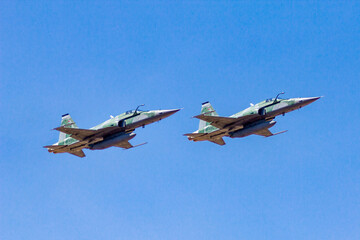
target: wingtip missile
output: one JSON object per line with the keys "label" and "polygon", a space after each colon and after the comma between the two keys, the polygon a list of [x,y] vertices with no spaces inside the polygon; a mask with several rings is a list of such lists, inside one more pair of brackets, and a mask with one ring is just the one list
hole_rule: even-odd
{"label": "wingtip missile", "polygon": [[127,150],[137,147],[147,144],[149,142],[143,142],[145,143],[141,143],[131,147],[132,148],[125,148],[122,150]]}
{"label": "wingtip missile", "polygon": [[271,137],[277,135],[287,132],[289,130],[283,130],[285,131],[281,131],[273,134],[269,136],[266,137]]}

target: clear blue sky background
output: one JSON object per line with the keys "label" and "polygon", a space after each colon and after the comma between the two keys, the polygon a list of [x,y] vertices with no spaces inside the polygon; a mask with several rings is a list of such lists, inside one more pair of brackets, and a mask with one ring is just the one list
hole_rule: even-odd
{"label": "clear blue sky background", "polygon": [[[360,146],[359,142],[360,64],[360,3],[356,1],[316,3],[260,2],[197,2],[192,3],[170,2],[140,2],[36,1],[32,3],[21,1],[0,1],[0,83],[1,87],[0,170],[0,239],[246,239],[360,239]],[[190,117],[199,113],[201,103],[209,99],[220,115],[230,115],[266,98],[273,97],[280,91],[286,91],[285,97],[308,97],[325,95],[322,99],[298,111],[279,117],[273,131],[290,130],[285,134],[270,138],[252,136],[242,139],[225,139],[228,144],[222,147],[208,142],[191,143],[182,134],[197,130],[198,121]],[[59,134],[51,128],[59,126],[61,115],[69,112],[80,128],[88,128],[143,103],[150,109],[185,108],[169,118],[136,131],[137,135],[131,142],[135,144],[148,141],[147,145],[126,151],[116,148],[99,151],[86,151],[87,157],[82,159],[68,154],[51,154],[41,147],[56,142]]]}

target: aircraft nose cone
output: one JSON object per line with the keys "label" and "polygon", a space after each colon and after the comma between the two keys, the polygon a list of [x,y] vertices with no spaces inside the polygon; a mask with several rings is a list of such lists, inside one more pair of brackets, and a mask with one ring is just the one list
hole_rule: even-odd
{"label": "aircraft nose cone", "polygon": [[303,106],[307,105],[321,98],[321,95],[320,97],[315,97],[301,98],[297,101]]}
{"label": "aircraft nose cone", "polygon": [[157,113],[158,116],[162,116],[162,118],[164,118],[168,117],[181,110],[182,109],[172,109],[168,110],[159,110]]}

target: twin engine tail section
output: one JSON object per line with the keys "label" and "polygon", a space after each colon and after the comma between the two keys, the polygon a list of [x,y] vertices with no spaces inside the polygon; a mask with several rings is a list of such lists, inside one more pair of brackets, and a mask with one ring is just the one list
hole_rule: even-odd
{"label": "twin engine tail section", "polygon": [[[64,126],[70,128],[79,128],[68,113],[63,115],[62,114],[61,125],[62,126]],[[65,139],[70,136],[70,134],[66,134],[62,132],[60,132],[59,137],[59,142],[61,142]]]}
{"label": "twin engine tail section", "polygon": [[[204,114],[208,116],[219,116],[216,112],[212,106],[209,101],[202,103],[201,114]],[[200,120],[199,125],[199,130],[203,129],[209,125],[210,125],[210,123],[202,120]]]}

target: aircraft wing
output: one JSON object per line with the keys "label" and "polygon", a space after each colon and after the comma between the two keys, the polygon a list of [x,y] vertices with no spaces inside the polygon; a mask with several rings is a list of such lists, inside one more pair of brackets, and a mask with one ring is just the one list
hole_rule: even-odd
{"label": "aircraft wing", "polygon": [[58,127],[54,129],[64,133],[69,134],[71,134],[71,137],[80,141],[82,141],[87,138],[93,135],[98,131],[96,130],[83,129],[75,128],[70,128],[62,126],[60,127]]}
{"label": "aircraft wing", "polygon": [[84,140],[89,138],[93,136],[100,137],[102,137],[109,134],[113,132],[117,132],[121,129],[118,127],[109,127],[96,130],[87,129],[71,128],[70,128],[62,126],[54,129],[67,134],[71,134],[71,137],[80,141],[84,141]]}
{"label": "aircraft wing", "polygon": [[271,131],[268,129],[264,129],[262,130],[257,132],[254,134],[266,137],[272,136],[273,135]]}
{"label": "aircraft wing", "polygon": [[122,148],[126,149],[129,149],[135,147],[128,141],[123,141],[118,144],[114,146]]}
{"label": "aircraft wing", "polygon": [[280,134],[286,132],[287,132],[287,130],[279,132],[274,134],[268,129],[264,129],[259,131],[253,134],[266,137],[268,137]]}
{"label": "aircraft wing", "polygon": [[241,125],[257,118],[259,118],[259,115],[255,114],[243,116],[238,118],[224,117],[214,116],[210,116],[202,114],[200,115],[194,116],[194,117],[207,122],[210,122],[210,124],[216,127],[221,129],[227,126],[235,123]]}

